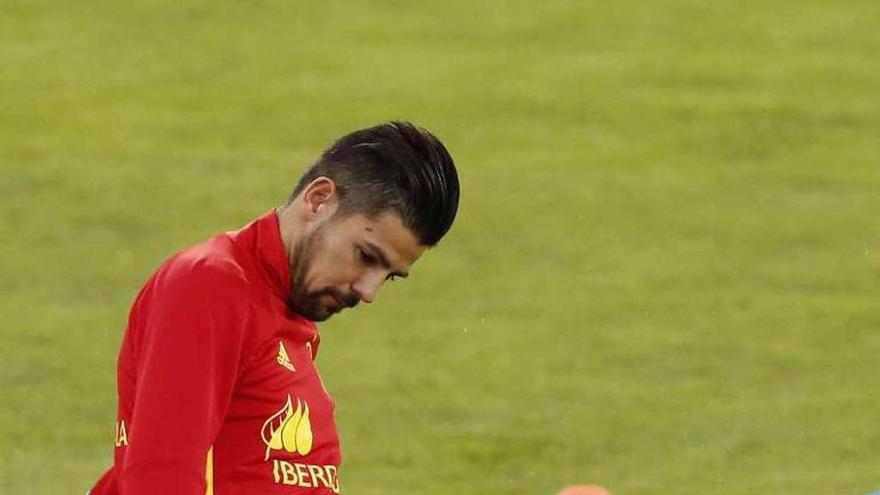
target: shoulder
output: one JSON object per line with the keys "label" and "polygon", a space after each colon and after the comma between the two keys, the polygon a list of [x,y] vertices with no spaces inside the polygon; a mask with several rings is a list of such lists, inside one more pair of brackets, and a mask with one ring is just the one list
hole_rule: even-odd
{"label": "shoulder", "polygon": [[236,257],[232,243],[226,236],[220,235],[180,251],[164,262],[154,275],[150,283],[154,293],[167,300],[181,298],[188,301],[216,304],[228,304],[243,305],[252,299],[252,285],[247,272]]}
{"label": "shoulder", "polygon": [[256,297],[246,274],[219,236],[179,252],[164,262],[145,285],[133,306],[129,332],[133,335],[136,348],[150,348],[163,342],[182,348],[189,346],[220,346],[231,349],[245,349],[253,337],[253,329],[259,325]]}

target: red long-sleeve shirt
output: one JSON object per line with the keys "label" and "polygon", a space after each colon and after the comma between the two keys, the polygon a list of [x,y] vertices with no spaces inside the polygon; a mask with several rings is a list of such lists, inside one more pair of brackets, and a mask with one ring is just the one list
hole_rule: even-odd
{"label": "red long-sleeve shirt", "polygon": [[290,289],[289,268],[274,209],[239,231],[226,233],[180,252],[165,262],[144,286],[133,305],[118,361],[118,408],[114,463],[91,491],[92,495],[159,495],[322,494],[339,493],[338,467],[342,458],[333,415],[334,403],[324,388],[313,360],[320,342],[315,324],[289,311],[286,302]]}

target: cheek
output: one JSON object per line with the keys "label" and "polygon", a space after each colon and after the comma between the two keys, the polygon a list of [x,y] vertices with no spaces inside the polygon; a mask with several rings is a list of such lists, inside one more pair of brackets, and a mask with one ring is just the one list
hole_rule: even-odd
{"label": "cheek", "polygon": [[333,249],[329,246],[322,246],[314,255],[311,265],[308,269],[306,280],[309,290],[317,290],[328,287],[342,288],[351,285],[357,276],[357,264],[353,254],[349,254],[345,249]]}

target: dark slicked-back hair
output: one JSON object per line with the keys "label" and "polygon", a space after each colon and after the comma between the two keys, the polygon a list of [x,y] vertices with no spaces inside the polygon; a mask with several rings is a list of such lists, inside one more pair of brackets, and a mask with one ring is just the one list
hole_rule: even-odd
{"label": "dark slicked-back hair", "polygon": [[457,212],[459,197],[459,181],[452,157],[441,142],[429,132],[408,122],[394,121],[356,131],[342,137],[325,150],[319,160],[304,173],[290,197],[291,200],[300,194],[311,182],[320,177],[328,177],[334,181],[339,195],[339,215],[359,213],[372,217],[390,211],[399,214],[405,226],[411,230],[423,245],[435,246],[451,227]]}

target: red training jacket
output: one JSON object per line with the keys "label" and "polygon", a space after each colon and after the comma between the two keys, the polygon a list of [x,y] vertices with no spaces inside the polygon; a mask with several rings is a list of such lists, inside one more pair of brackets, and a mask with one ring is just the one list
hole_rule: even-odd
{"label": "red training jacket", "polygon": [[286,495],[339,493],[340,446],[334,420],[334,403],[324,388],[314,361],[320,340],[314,323],[290,312],[286,303],[290,288],[289,266],[281,239],[277,216],[272,210],[239,231],[224,233],[179,253],[166,261],[144,286],[133,305],[118,361],[118,403],[114,463],[93,488],[90,495],[242,495]]}

